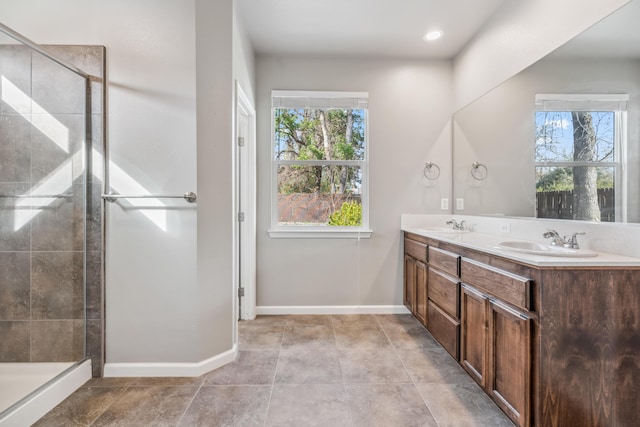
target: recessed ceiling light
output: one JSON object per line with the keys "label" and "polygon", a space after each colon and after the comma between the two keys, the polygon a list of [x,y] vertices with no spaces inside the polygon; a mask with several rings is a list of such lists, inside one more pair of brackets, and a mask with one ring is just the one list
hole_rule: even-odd
{"label": "recessed ceiling light", "polygon": [[443,31],[437,30],[433,31],[431,31],[427,33],[423,36],[423,39],[426,41],[433,41],[438,39],[442,37],[443,35]]}

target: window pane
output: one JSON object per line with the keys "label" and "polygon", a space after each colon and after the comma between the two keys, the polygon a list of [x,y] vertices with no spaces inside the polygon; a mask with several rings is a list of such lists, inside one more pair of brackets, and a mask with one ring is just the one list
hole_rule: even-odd
{"label": "window pane", "polygon": [[536,151],[535,158],[536,162],[581,161],[605,161],[610,162],[614,161],[615,135],[615,113],[610,111],[604,112],[596,112],[538,111],[536,115]]}
{"label": "window pane", "polygon": [[325,225],[358,226],[362,225],[361,197],[362,174],[359,167],[341,166],[293,166],[287,165],[278,167],[278,225]]}
{"label": "window pane", "polygon": [[364,121],[365,109],[291,109],[277,108],[273,110],[275,115],[274,158],[280,160],[364,160],[365,126]]}
{"label": "window pane", "polygon": [[557,167],[536,167],[536,194],[537,218],[578,219],[611,222],[615,221],[615,171],[613,167],[578,166],[565,168]]}

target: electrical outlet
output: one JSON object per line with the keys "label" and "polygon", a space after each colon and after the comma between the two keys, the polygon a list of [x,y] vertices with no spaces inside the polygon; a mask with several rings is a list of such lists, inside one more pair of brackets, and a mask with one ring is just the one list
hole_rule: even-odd
{"label": "electrical outlet", "polygon": [[449,208],[448,198],[441,198],[441,210],[448,210]]}
{"label": "electrical outlet", "polygon": [[457,198],[456,201],[456,210],[464,210],[464,199],[462,198]]}
{"label": "electrical outlet", "polygon": [[508,233],[511,231],[509,223],[501,223],[500,226],[500,232],[507,233]]}

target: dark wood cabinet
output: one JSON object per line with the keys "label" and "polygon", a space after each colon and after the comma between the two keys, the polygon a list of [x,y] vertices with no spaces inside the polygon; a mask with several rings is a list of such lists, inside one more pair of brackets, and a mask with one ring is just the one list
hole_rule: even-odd
{"label": "dark wood cabinet", "polygon": [[405,253],[404,260],[404,305],[409,309],[411,313],[415,313],[416,295],[416,277],[417,273],[416,264],[416,259]]}
{"label": "dark wood cabinet", "polygon": [[488,365],[486,391],[496,403],[511,419],[517,425],[522,427],[531,425],[529,420],[531,404],[530,396],[531,384],[531,348],[532,344],[531,329],[531,320],[525,313],[519,312],[497,301],[489,300],[488,306],[489,312],[488,321]]}
{"label": "dark wood cabinet", "polygon": [[[411,255],[405,258],[405,303],[436,339],[461,365],[516,425],[523,427],[628,427],[640,425],[640,298],[640,266],[589,266],[543,267],[527,264],[442,240],[406,233],[405,246]],[[424,292],[418,289],[418,283],[424,283]]]}
{"label": "dark wood cabinet", "polygon": [[476,290],[466,285],[462,285],[461,292],[461,332],[460,355],[460,362],[462,366],[469,374],[482,388],[486,388],[487,380],[488,344],[487,298]]}
{"label": "dark wood cabinet", "polygon": [[415,316],[422,324],[427,325],[427,294],[428,272],[426,264],[421,261],[416,261],[416,268],[415,291],[416,298],[415,299],[415,309],[413,313]]}
{"label": "dark wood cabinet", "polygon": [[438,342],[457,360],[459,355],[460,330],[459,313],[459,273],[460,257],[454,253],[429,246],[427,249],[429,269],[428,282],[428,323],[427,328]]}
{"label": "dark wood cabinet", "polygon": [[404,304],[411,312],[423,325],[427,325],[427,288],[428,272],[426,262],[426,244],[405,238],[404,275]]}
{"label": "dark wood cabinet", "polygon": [[460,324],[456,319],[451,317],[431,300],[428,300],[428,329],[436,340],[442,345],[445,350],[457,360],[458,359],[459,339]]}

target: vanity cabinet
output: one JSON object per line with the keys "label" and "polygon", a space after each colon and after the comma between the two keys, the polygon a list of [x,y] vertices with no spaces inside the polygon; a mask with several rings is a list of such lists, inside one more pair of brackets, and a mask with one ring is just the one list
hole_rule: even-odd
{"label": "vanity cabinet", "polygon": [[530,426],[531,400],[530,396],[532,369],[531,371],[532,331],[531,319],[527,314],[515,310],[497,301],[489,299],[488,308],[488,372],[485,390],[501,409],[519,426]]}
{"label": "vanity cabinet", "polygon": [[427,312],[428,322],[427,328],[433,336],[454,358],[458,359],[460,327],[459,292],[460,288],[459,275],[460,257],[454,253],[429,246],[428,251],[428,308]]}
{"label": "vanity cabinet", "polygon": [[428,273],[426,264],[427,256],[427,248],[426,243],[410,239],[405,239],[404,273],[404,304],[411,312],[423,325],[427,325],[427,281]]}
{"label": "vanity cabinet", "polygon": [[463,284],[461,292],[461,345],[460,362],[462,366],[467,372],[482,388],[486,388],[487,380],[488,344],[488,326],[487,315],[488,299],[476,290]]}
{"label": "vanity cabinet", "polygon": [[464,256],[461,260],[460,276],[462,283],[461,309],[462,313],[462,336],[460,361],[463,367],[509,417],[517,426],[529,426],[531,371],[531,359],[532,337],[531,332],[532,282],[530,278]]}
{"label": "vanity cabinet", "polygon": [[461,309],[462,313],[461,320],[461,344],[460,363],[467,372],[511,419],[518,426],[529,426],[531,368],[531,346],[532,342],[530,318],[524,313],[515,310],[502,302],[491,297],[466,284],[462,284]]}
{"label": "vanity cabinet", "polygon": [[[426,266],[426,327],[436,339],[460,364],[516,425],[546,427],[630,427],[640,425],[640,299],[640,266],[591,266],[586,263],[561,266],[539,266],[456,244],[451,241],[405,233],[405,247],[415,248],[414,242],[420,242],[420,262]],[[417,269],[405,261],[405,282],[416,283]]]}

